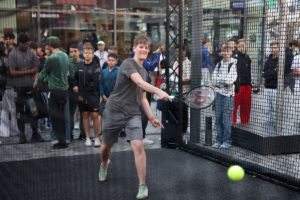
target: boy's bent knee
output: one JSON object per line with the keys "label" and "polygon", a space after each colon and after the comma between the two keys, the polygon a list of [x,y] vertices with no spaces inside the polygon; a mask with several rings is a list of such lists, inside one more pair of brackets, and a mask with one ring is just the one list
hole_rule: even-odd
{"label": "boy's bent knee", "polygon": [[130,141],[131,143],[132,149],[135,151],[140,152],[144,151],[144,145],[142,141],[140,140],[134,140]]}

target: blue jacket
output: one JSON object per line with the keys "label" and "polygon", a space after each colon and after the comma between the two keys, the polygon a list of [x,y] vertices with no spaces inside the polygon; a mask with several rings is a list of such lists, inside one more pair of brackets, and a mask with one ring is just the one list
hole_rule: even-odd
{"label": "blue jacket", "polygon": [[[160,57],[161,53],[155,52],[157,53],[153,53],[152,57],[150,58],[145,59],[143,63],[143,65],[147,72],[152,71],[154,71],[156,67],[158,67],[160,59]],[[134,53],[132,51],[130,54],[130,58],[133,58],[134,57]]]}
{"label": "blue jacket", "polygon": [[110,73],[108,67],[102,70],[104,71],[101,72],[100,89],[100,95],[102,96],[104,95],[109,98],[110,94],[114,88],[116,81],[119,69],[119,67],[115,67]]}
{"label": "blue jacket", "polygon": [[214,67],[214,66],[211,59],[210,54],[208,50],[209,49],[204,46],[202,46],[202,68],[210,68]]}

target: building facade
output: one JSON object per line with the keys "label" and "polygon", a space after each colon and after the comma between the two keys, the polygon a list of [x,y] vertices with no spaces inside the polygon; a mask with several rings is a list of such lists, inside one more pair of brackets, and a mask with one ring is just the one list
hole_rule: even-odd
{"label": "building facade", "polygon": [[148,33],[152,38],[154,44],[165,39],[165,21],[166,0],[102,0],[2,0],[0,3],[0,33],[11,32],[17,34],[21,32],[25,32],[29,34],[34,41],[43,41],[48,35],[55,35],[60,37],[65,45],[70,40],[80,40],[87,36],[96,37],[106,42],[107,45],[114,45],[118,46],[121,56],[125,56],[131,47],[133,38],[135,34],[142,31]]}

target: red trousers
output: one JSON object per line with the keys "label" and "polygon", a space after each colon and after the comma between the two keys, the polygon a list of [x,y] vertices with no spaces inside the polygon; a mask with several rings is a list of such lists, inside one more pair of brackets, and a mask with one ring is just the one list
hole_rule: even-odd
{"label": "red trousers", "polygon": [[159,88],[160,88],[161,85],[164,81],[163,77],[160,75],[158,75],[156,79],[156,81],[155,86]]}
{"label": "red trousers", "polygon": [[239,92],[235,94],[234,99],[234,106],[232,118],[234,126],[235,125],[237,120],[237,115],[238,107],[240,107],[240,112],[241,124],[246,124],[248,123],[250,119],[251,107],[251,101],[252,87],[250,86],[240,86],[240,88]]}

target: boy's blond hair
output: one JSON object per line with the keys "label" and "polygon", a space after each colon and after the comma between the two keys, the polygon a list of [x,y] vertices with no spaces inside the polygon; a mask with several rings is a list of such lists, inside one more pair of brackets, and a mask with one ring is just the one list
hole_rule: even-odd
{"label": "boy's blond hair", "polygon": [[135,47],[139,44],[145,44],[149,45],[150,48],[151,44],[151,38],[148,36],[144,34],[139,34],[138,36],[137,34],[134,40],[133,45]]}

